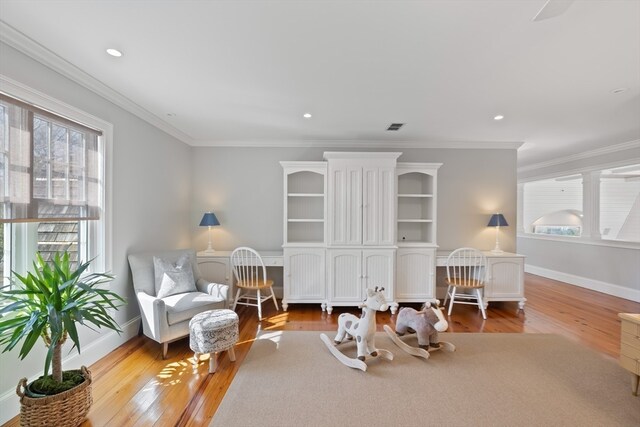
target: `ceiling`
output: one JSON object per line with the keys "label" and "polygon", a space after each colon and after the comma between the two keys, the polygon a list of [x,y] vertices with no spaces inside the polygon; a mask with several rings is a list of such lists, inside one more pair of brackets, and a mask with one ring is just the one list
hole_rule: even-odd
{"label": "ceiling", "polygon": [[[421,144],[481,146],[488,143],[523,142],[518,158],[521,166],[640,139],[640,0],[575,1],[563,14],[538,22],[531,21],[547,0],[445,1],[114,1],[1,0],[0,20],[75,66],[163,122],[163,126],[191,145],[269,145],[329,142],[333,144]],[[107,55],[104,49],[114,47],[125,53],[120,59]],[[399,132],[385,131],[391,122],[407,123]],[[623,93],[611,93],[616,88],[627,88]],[[493,119],[498,114],[506,116],[501,122]],[[307,111],[314,117],[302,118]]]}

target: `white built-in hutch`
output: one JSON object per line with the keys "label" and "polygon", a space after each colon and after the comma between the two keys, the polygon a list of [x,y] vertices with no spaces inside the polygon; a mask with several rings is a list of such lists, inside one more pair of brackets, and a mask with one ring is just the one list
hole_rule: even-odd
{"label": "white built-in hutch", "polygon": [[284,173],[284,285],[282,305],[286,311],[289,303],[317,303],[330,314],[335,306],[357,306],[363,301],[367,288],[384,287],[393,314],[401,302],[416,302],[435,301],[437,183],[437,173],[440,163],[408,163],[396,162],[401,153],[393,152],[324,152],[324,161],[314,162],[286,161],[281,163]]}

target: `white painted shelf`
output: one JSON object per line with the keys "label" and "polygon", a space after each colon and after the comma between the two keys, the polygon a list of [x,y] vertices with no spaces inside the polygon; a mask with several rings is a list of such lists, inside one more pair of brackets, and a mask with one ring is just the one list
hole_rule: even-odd
{"label": "white painted shelf", "polygon": [[322,219],[289,219],[286,221],[293,223],[322,223],[325,221]]}
{"label": "white painted shelf", "polygon": [[314,193],[288,193],[287,196],[290,197],[320,197],[320,198],[324,197],[324,194]]}
{"label": "white painted shelf", "polygon": [[433,196],[433,194],[398,194],[397,196],[400,198],[432,198]]}

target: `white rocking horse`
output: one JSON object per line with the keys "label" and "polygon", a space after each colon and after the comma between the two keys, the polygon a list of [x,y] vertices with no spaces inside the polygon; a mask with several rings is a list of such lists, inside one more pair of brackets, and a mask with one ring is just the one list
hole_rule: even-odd
{"label": "white rocking horse", "polygon": [[[389,308],[383,293],[384,289],[376,287],[374,290],[367,289],[367,299],[359,307],[363,309],[363,315],[359,318],[352,314],[346,313],[341,314],[338,319],[338,331],[333,343],[326,334],[321,334],[321,338],[332,354],[341,362],[347,366],[365,371],[367,367],[365,360],[368,355],[375,357],[379,356],[388,360],[393,360],[393,354],[387,350],[375,348],[376,316],[376,311],[385,311]],[[349,358],[337,349],[335,346],[343,342],[345,338],[356,340],[357,352],[357,358]]]}

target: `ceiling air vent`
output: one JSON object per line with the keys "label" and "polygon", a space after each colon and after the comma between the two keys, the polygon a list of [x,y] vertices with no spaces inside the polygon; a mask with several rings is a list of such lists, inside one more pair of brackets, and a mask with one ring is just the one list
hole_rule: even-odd
{"label": "ceiling air vent", "polygon": [[403,125],[404,127],[404,123],[391,123],[387,129],[387,131],[398,131]]}

